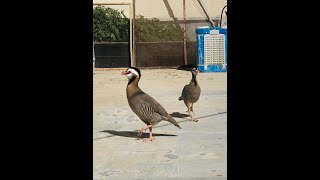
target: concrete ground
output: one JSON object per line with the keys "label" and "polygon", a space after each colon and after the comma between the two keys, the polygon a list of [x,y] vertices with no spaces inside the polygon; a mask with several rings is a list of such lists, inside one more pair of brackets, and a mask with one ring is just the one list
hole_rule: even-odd
{"label": "concrete ground", "polygon": [[[122,69],[113,69],[111,70],[95,71],[94,80],[93,151],[93,180],[116,179],[199,179],[222,180],[227,179],[227,77],[227,73],[199,73],[197,78],[202,91],[200,98],[194,105],[194,111],[199,122],[189,122],[190,117],[188,117],[187,108],[182,101],[177,101],[184,86],[190,82],[191,78],[191,72],[172,69],[141,69],[142,76],[139,85],[141,89],[159,102],[176,120],[182,128],[182,130],[165,121],[161,122],[153,128],[153,132],[154,140],[145,142],[141,139],[137,138],[137,130],[146,125],[133,113],[128,104],[126,96],[127,77],[121,75]],[[149,137],[148,131],[145,131],[143,137]]]}

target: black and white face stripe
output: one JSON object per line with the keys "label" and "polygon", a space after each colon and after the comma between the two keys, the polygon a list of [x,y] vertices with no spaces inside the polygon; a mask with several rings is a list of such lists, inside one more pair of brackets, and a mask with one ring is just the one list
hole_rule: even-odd
{"label": "black and white face stripe", "polygon": [[192,75],[195,76],[199,73],[198,72],[197,68],[193,67],[195,68],[192,68],[191,72],[192,70]]}
{"label": "black and white face stripe", "polygon": [[140,76],[138,72],[134,69],[132,68],[128,68],[126,71],[126,77],[130,80],[131,79],[139,77],[137,78],[141,77]]}
{"label": "black and white face stripe", "polygon": [[130,75],[134,75],[138,77],[140,77],[140,73],[138,73],[138,71],[132,68],[128,68],[127,71],[127,76]]}
{"label": "black and white face stripe", "polygon": [[141,78],[141,74],[139,69],[135,67],[130,67],[126,70],[126,74],[125,74],[129,81],[128,84],[129,84],[135,80],[136,78],[140,79]]}
{"label": "black and white face stripe", "polygon": [[135,70],[135,71],[139,76],[140,77],[141,77],[141,73],[139,69],[135,67],[130,67],[127,69]]}

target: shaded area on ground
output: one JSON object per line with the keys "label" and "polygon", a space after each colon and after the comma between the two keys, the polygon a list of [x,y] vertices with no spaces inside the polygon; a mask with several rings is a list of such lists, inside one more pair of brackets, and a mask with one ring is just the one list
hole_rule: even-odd
{"label": "shaded area on ground", "polygon": [[[113,135],[118,136],[126,137],[137,138],[138,136],[137,137],[138,132],[136,131],[122,131],[108,130],[104,130],[99,132],[106,132]],[[176,136],[178,135],[166,134],[152,133],[152,136]],[[140,138],[147,138],[149,137],[149,133],[143,133]]]}

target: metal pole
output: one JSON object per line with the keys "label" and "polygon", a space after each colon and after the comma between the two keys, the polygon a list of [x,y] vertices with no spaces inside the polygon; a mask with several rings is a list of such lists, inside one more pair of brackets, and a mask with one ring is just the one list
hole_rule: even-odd
{"label": "metal pole", "polygon": [[178,20],[174,15],[172,8],[171,8],[169,3],[168,0],[163,0],[164,3],[168,12],[170,17],[173,18],[175,25],[175,26],[181,30],[182,30],[179,24]]}
{"label": "metal pole", "polygon": [[213,28],[214,24],[213,21],[211,19],[204,8],[200,0],[198,0],[199,3],[204,12],[212,26]]}
{"label": "metal pole", "polygon": [[132,35],[133,41],[132,39],[133,43],[133,58],[134,66],[136,66],[136,49],[135,34],[135,0],[132,0],[133,8],[133,12],[132,27]]}
{"label": "metal pole", "polygon": [[130,42],[129,40],[130,44],[130,52],[131,66],[135,66],[135,63],[133,58],[132,45],[133,44],[132,41],[132,6],[130,3],[130,9],[129,7],[130,11]]}
{"label": "metal pole", "polygon": [[94,40],[93,42],[93,74],[95,74],[95,58],[94,45]]}
{"label": "metal pole", "polygon": [[187,55],[186,40],[186,11],[185,0],[183,0],[183,10],[184,24],[184,64],[187,65]]}

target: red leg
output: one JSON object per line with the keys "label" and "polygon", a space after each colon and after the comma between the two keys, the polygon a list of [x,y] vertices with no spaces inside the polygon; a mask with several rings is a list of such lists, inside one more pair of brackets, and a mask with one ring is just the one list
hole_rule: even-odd
{"label": "red leg", "polygon": [[153,140],[152,133],[152,127],[149,127],[149,132],[150,130],[149,135],[149,140],[152,141]]}
{"label": "red leg", "polygon": [[[137,135],[140,137],[143,133],[143,131],[149,128],[149,131],[151,127],[152,128],[153,125],[148,125],[148,126],[141,128],[141,131],[140,129]],[[151,136],[152,138],[152,133]],[[151,132],[152,131],[150,131],[150,132]]]}
{"label": "red leg", "polygon": [[190,112],[191,112],[191,104],[189,103],[187,104],[189,116],[191,117],[191,120],[188,121],[193,121],[193,118]]}
{"label": "red leg", "polygon": [[191,108],[191,112],[195,115],[194,111],[193,110],[193,104],[192,102]]}

